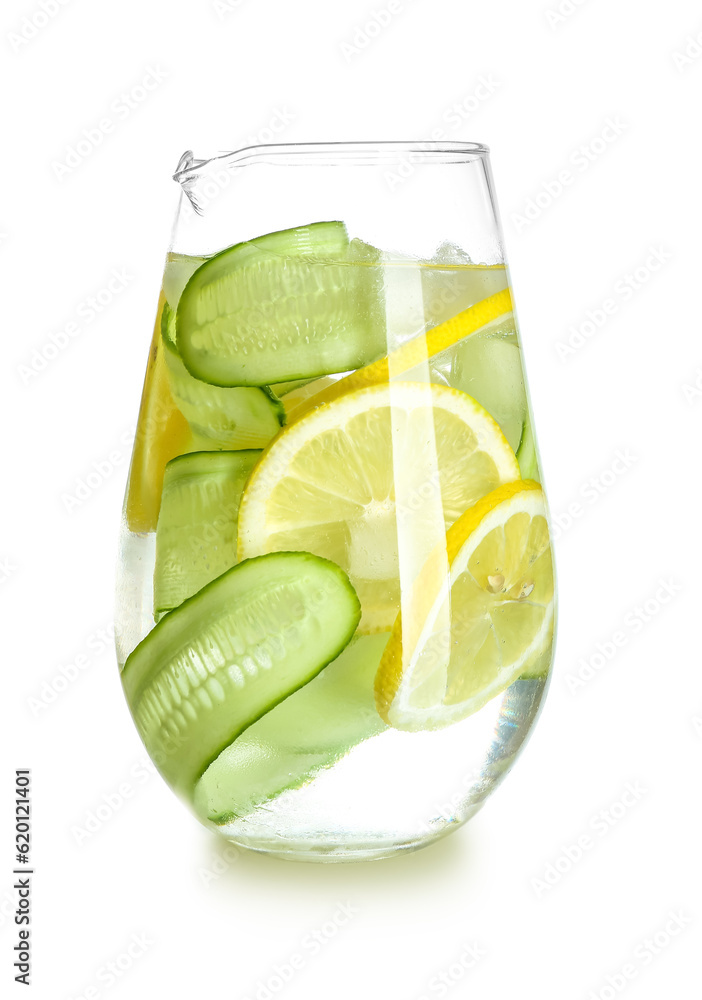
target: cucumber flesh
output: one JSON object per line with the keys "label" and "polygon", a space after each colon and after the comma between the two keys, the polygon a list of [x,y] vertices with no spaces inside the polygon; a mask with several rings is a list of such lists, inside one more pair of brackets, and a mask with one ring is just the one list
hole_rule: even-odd
{"label": "cucumber flesh", "polygon": [[246,815],[284,791],[302,786],[313,779],[320,770],[330,767],[356,745],[387,729],[374,706],[374,680],[378,665],[389,637],[386,633],[355,638],[334,662],[329,664],[320,675],[261,718],[219,755],[202,776],[195,789],[194,808],[200,818],[222,825]]}
{"label": "cucumber flesh", "polygon": [[285,411],[282,403],[268,387],[246,387],[224,388],[203,382],[193,377],[186,369],[177,351],[174,335],[174,312],[165,304],[162,323],[165,362],[175,403],[188,422],[194,434],[202,440],[204,449],[246,449],[263,448],[279,431],[285,420]]}
{"label": "cucumber flesh", "polygon": [[161,334],[164,347],[177,356],[178,354],[175,337],[175,310],[166,299],[164,302],[161,317]]}
{"label": "cucumber flesh", "polygon": [[527,411],[525,423],[521,441],[517,450],[516,455],[519,465],[521,476],[523,480],[530,479],[540,483],[541,479],[531,418],[529,412]]}
{"label": "cucumber flesh", "polygon": [[277,552],[250,559],[232,568],[164,617],[128,657],[121,677],[127,700],[144,745],[168,782],[181,794],[189,797],[197,780],[222,750],[261,716],[310,680],[343,651],[360,621],[360,602],[346,575],[336,564],[306,552]]}
{"label": "cucumber flesh", "polygon": [[171,610],[235,564],[237,549],[237,523],[240,500],[245,483],[260,454],[260,449],[226,452],[195,452],[175,458],[167,464],[156,534],[154,581],[154,611],[157,618]]}
{"label": "cucumber flesh", "polygon": [[304,387],[314,381],[314,378],[310,377],[311,378],[297,379],[290,381],[273,384],[267,387],[278,397],[282,396],[297,389]]}
{"label": "cucumber flesh", "polygon": [[527,400],[522,366],[521,353],[513,321],[507,320],[490,326],[467,337],[452,348],[452,364],[448,383],[472,396],[490,413],[500,426],[510,446],[516,451],[522,437],[527,415]]}
{"label": "cucumber flesh", "polygon": [[194,273],[183,290],[177,309],[176,336],[179,352],[187,369],[198,379],[219,386],[260,386],[347,371],[364,365],[385,352],[385,330],[382,303],[382,276],[380,267],[359,258],[357,247],[351,245],[342,222],[323,222],[271,234],[233,246],[213,256]]}
{"label": "cucumber flesh", "polygon": [[194,271],[208,259],[202,256],[190,256],[181,254],[169,253],[166,263],[163,280],[163,289],[165,298],[171,308],[175,309],[183,289]]}

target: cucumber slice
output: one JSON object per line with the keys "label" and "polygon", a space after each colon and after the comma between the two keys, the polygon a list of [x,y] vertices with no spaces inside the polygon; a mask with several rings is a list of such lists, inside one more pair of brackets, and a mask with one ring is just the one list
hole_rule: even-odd
{"label": "cucumber slice", "polygon": [[277,396],[280,397],[288,393],[305,386],[311,383],[315,379],[311,377],[311,378],[300,379],[279,383],[275,383],[267,387]]}
{"label": "cucumber slice", "polygon": [[490,413],[500,426],[511,447],[516,451],[522,437],[526,420],[527,402],[520,350],[513,319],[490,325],[484,330],[467,337],[452,348],[452,363],[448,383],[472,396]]}
{"label": "cucumber slice", "polygon": [[262,448],[278,433],[285,420],[285,411],[282,403],[268,386],[224,388],[212,385],[195,378],[187,371],[178,353],[175,342],[175,314],[166,303],[163,310],[162,327],[165,361],[169,376],[172,395],[179,409],[188,422],[194,434],[204,440],[203,448],[236,450]]}
{"label": "cucumber slice", "polygon": [[166,467],[156,536],[154,582],[154,610],[157,617],[173,609],[236,563],[238,510],[244,485],[261,452],[257,450],[226,452],[205,451],[187,454],[170,461]]}
{"label": "cucumber slice", "polygon": [[385,352],[385,333],[381,299],[382,281],[381,269],[367,260],[360,261],[342,222],[323,222],[271,234],[233,246],[213,256],[194,273],[183,290],[177,309],[177,345],[186,368],[199,380],[220,386],[259,386],[346,371],[366,364]]}
{"label": "cucumber slice", "polygon": [[175,309],[183,289],[194,271],[208,259],[202,256],[192,256],[174,253],[168,253],[163,278],[163,290],[165,298],[171,308]]}
{"label": "cucumber slice", "polygon": [[206,768],[240,733],[294,691],[309,681],[347,646],[360,620],[360,602],[345,573],[334,563],[305,552],[277,552],[247,560],[224,573],[163,618],[129,656],[121,676],[127,700],[145,747],[175,791],[187,796]]}
{"label": "cucumber slice", "polygon": [[200,818],[222,825],[251,812],[285,790],[299,787],[311,780],[320,770],[331,766],[356,745],[387,729],[377,711],[374,698],[374,679],[389,633],[356,637],[336,660],[329,664],[320,675],[261,718],[219,755],[203,775],[195,788],[194,807]]}
{"label": "cucumber slice", "polygon": [[517,460],[519,464],[521,476],[523,480],[530,479],[540,483],[540,473],[536,448],[536,444],[532,427],[531,417],[527,409],[527,411],[522,438],[516,451]]}
{"label": "cucumber slice", "polygon": [[161,332],[164,348],[168,348],[173,354],[178,355],[175,337],[175,311],[165,299],[161,316]]}

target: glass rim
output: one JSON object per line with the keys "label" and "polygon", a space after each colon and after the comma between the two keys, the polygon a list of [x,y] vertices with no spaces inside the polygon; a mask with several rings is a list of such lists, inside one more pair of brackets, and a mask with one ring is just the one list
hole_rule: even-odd
{"label": "glass rim", "polygon": [[337,166],[341,163],[358,166],[386,165],[405,162],[408,158],[414,163],[423,161],[445,164],[462,163],[489,157],[489,147],[483,143],[441,140],[384,140],[380,141],[321,142],[254,144],[204,159],[197,159],[191,150],[186,151],[181,157],[173,177],[179,184],[217,167],[239,167],[255,163],[294,166],[308,165]]}

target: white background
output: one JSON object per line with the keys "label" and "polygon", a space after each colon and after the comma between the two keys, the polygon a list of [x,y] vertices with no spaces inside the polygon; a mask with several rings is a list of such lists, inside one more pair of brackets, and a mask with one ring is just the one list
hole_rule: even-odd
{"label": "white background", "polygon": [[[699,764],[702,753],[702,690],[698,635],[701,556],[699,514],[702,353],[699,322],[701,11],[696,0],[564,0],[560,20],[546,0],[404,0],[372,40],[364,27],[387,1],[239,0],[220,10],[206,0],[45,0],[50,19],[30,0],[5,0],[1,15],[3,135],[1,213],[3,470],[0,605],[3,623],[0,813],[0,977],[2,996],[27,995],[12,980],[12,780],[15,767],[34,768],[34,997],[55,1000],[91,996],[115,998],[251,997],[345,903],[357,912],[276,996],[297,1000],[439,996],[576,998],[699,996],[700,891]],[[118,521],[155,304],[178,191],[170,176],[185,148],[203,156],[258,140],[423,139],[435,133],[490,144],[550,501],[556,521],[561,617],[556,669],[545,710],[528,747],[503,787],[467,827],[417,855],[361,866],[311,866],[232,852],[198,826],[157,777],[143,778],[141,746],[125,707],[109,642]],[[108,116],[114,127],[70,173],[57,168],[82,135]],[[113,269],[126,272],[125,287],[92,322],[83,318],[86,300],[107,285]],[[151,69],[165,75],[160,85],[128,115],[113,110]],[[112,985],[104,969],[141,933],[147,948]],[[561,348],[608,298],[614,311],[568,354]],[[65,503],[97,462],[105,480],[78,506]],[[117,807],[90,837],[79,834],[106,795]],[[468,944],[483,954],[461,980],[456,962]],[[79,332],[58,352],[45,349],[72,320]],[[53,354],[42,371],[26,375],[35,352]],[[625,637],[609,660],[597,653],[616,633]],[[674,937],[662,930],[674,910],[684,926]],[[615,120],[616,139],[592,143]],[[559,192],[555,181],[564,169],[572,181]],[[643,267],[629,294],[626,276]]]}

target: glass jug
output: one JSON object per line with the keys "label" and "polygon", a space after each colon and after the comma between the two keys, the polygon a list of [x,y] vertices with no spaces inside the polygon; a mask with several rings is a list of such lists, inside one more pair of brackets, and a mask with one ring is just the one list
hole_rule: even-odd
{"label": "glass jug", "polygon": [[124,506],[118,575],[117,652],[126,699],[144,744],[166,781],[204,824],[240,845],[286,857],[325,861],[376,858],[425,845],[469,820],[511,767],[537,718],[552,661],[556,598],[547,511],[486,146],[477,143],[384,143],[261,145],[202,161],[184,153],[175,175],[182,192],[158,305]]}

